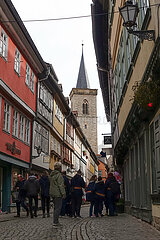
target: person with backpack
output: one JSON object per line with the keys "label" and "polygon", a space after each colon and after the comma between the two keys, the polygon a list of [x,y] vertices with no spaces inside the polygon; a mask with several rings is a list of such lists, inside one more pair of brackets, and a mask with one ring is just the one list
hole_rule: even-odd
{"label": "person with backpack", "polygon": [[33,217],[33,198],[35,203],[34,212],[34,216],[37,217],[38,205],[38,195],[40,191],[40,185],[38,180],[35,175],[36,174],[31,173],[28,179],[24,184],[24,188],[27,194],[27,196],[29,200],[29,205],[30,215],[32,219]]}
{"label": "person with backpack", "polygon": [[90,179],[89,183],[86,189],[86,201],[90,202],[89,216],[92,217],[93,217],[93,207],[94,209],[94,215],[95,213],[95,198],[94,189],[95,183],[97,179],[97,176],[95,175],[93,175]]}
{"label": "person with backpack", "polygon": [[105,186],[105,194],[106,200],[109,210],[109,216],[113,216],[117,215],[116,212],[116,204],[115,206],[117,195],[120,194],[120,185],[116,180],[116,179],[113,175],[113,173],[108,173],[108,178],[106,179]]}

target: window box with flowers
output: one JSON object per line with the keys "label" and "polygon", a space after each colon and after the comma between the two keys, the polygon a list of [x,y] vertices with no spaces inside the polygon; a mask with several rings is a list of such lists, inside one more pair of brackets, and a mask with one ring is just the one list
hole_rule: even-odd
{"label": "window box with flowers", "polygon": [[85,155],[86,157],[87,153],[84,149],[83,154],[84,157]]}
{"label": "window box with flowers", "polygon": [[158,81],[158,79],[150,79],[147,81],[139,85],[138,86],[134,91],[134,99],[135,103],[137,103],[139,107],[145,110],[154,110],[159,106],[160,102],[160,77]]}

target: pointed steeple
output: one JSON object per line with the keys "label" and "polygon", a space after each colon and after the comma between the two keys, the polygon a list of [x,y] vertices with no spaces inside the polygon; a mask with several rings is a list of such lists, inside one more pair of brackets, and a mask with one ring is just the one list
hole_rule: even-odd
{"label": "pointed steeple", "polygon": [[90,88],[90,86],[87,73],[85,67],[84,61],[83,50],[83,45],[84,45],[82,42],[82,53],[80,65],[78,77],[77,82],[76,88],[84,88],[82,89]]}

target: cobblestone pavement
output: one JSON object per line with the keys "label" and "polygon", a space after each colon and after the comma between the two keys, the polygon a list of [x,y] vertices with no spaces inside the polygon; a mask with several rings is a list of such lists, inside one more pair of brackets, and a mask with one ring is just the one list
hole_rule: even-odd
{"label": "cobblestone pavement", "polygon": [[136,218],[126,214],[120,214],[115,217],[111,217],[105,216],[101,218],[88,218],[88,207],[83,206],[81,211],[83,219],[74,219],[67,217],[60,218],[60,223],[63,225],[57,229],[53,228],[52,225],[53,218],[42,218],[42,215],[40,215],[36,218],[32,219],[25,217],[25,214],[23,213],[21,218],[14,218],[12,214],[7,214],[7,216],[0,216],[0,240],[51,240],[156,240],[160,239],[160,233],[154,228],[150,225]]}

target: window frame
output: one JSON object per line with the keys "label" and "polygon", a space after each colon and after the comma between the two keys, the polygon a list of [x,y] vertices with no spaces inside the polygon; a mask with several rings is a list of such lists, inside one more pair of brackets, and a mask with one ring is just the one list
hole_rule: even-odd
{"label": "window frame", "polygon": [[25,82],[28,87],[30,86],[31,73],[31,69],[28,63],[26,63],[26,69]]}
{"label": "window frame", "polygon": [[[6,100],[4,103],[4,108],[3,123],[3,130],[8,133],[10,134],[11,126],[11,106]],[[5,104],[7,104],[8,109],[6,112],[5,109]],[[7,122],[6,120],[7,117]]]}
{"label": "window frame", "polygon": [[33,93],[35,92],[35,75],[33,71],[31,71],[30,82],[30,88]]}
{"label": "window frame", "polygon": [[[5,29],[1,28],[1,33],[0,38],[1,36],[0,41],[0,56],[6,60],[7,62],[8,52],[8,36],[4,30]],[[3,40],[2,37],[2,33],[3,35]],[[6,38],[6,42],[5,39],[4,38]]]}
{"label": "window frame", "polygon": [[55,115],[60,122],[62,125],[63,123],[63,115],[58,105],[57,104],[56,102],[55,105]]}
{"label": "window frame", "polygon": [[24,142],[25,138],[25,119],[24,115],[20,113],[19,128],[19,139]]}
{"label": "window frame", "polygon": [[30,145],[30,120],[26,118],[25,121],[25,143],[29,145]]}
{"label": "window frame", "polygon": [[[12,135],[17,138],[18,138],[19,134],[19,113],[14,107],[13,112],[13,122],[12,131]],[[17,117],[15,117],[15,112],[17,115]]]}
{"label": "window frame", "polygon": [[20,75],[21,65],[21,54],[19,50],[17,49],[19,48],[15,48],[15,58],[14,69],[17,74]]}
{"label": "window frame", "polygon": [[88,112],[88,102],[85,98],[83,101],[82,108],[82,113],[86,115],[90,114]]}

